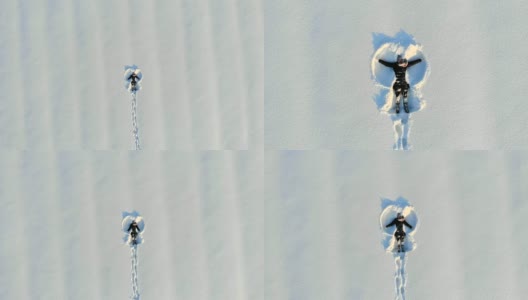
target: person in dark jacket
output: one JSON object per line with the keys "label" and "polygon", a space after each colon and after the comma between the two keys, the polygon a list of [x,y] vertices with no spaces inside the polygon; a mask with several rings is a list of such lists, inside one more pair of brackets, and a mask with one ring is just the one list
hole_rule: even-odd
{"label": "person in dark jacket", "polygon": [[398,213],[396,218],[390,223],[385,227],[387,228],[392,226],[396,226],[396,230],[394,234],[395,237],[397,242],[398,248],[398,252],[404,252],[403,245],[404,245],[404,241],[406,234],[403,227],[404,225],[412,229],[413,227],[406,221],[404,216],[400,213]]}
{"label": "person in dark jacket", "polygon": [[139,79],[138,75],[134,72],[126,79],[131,82],[131,91],[137,91],[137,87],[136,86]]}
{"label": "person in dark jacket", "polygon": [[129,232],[132,238],[133,243],[135,244],[136,243],[136,239],[139,232],[141,231],[136,221],[133,221],[130,225],[127,231]]}
{"label": "person in dark jacket", "polygon": [[396,62],[389,62],[379,59],[379,62],[385,66],[392,68],[395,74],[396,79],[393,85],[393,87],[396,97],[396,113],[399,113],[400,109],[400,94],[404,99],[404,109],[406,113],[409,113],[408,100],[408,91],[410,86],[406,80],[406,69],[422,61],[421,59],[409,61],[400,55],[398,55]]}

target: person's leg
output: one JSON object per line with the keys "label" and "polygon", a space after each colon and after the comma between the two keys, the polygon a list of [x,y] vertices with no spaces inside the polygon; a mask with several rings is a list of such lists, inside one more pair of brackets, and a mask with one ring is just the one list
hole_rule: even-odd
{"label": "person's leg", "polygon": [[395,93],[396,103],[395,107],[396,111],[396,113],[399,113],[400,107],[400,98],[399,96],[401,95],[402,91],[400,84],[397,82],[393,85],[393,89]]}
{"label": "person's leg", "polygon": [[401,252],[402,242],[402,238],[401,233],[400,231],[396,231],[395,234],[397,250],[397,252]]}
{"label": "person's leg", "polygon": [[398,238],[397,242],[398,246],[398,252],[402,252],[403,248],[402,250],[403,244],[403,240],[401,235],[399,235]]}
{"label": "person's leg", "polygon": [[406,113],[409,113],[408,98],[408,96],[409,84],[407,83],[406,82],[403,88],[402,93],[404,104],[404,109]]}

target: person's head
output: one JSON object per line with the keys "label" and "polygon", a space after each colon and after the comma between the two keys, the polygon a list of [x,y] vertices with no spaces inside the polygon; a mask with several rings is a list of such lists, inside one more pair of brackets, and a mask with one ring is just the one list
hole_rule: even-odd
{"label": "person's head", "polygon": [[405,57],[404,59],[401,55],[398,55],[397,60],[397,64],[401,67],[405,67],[408,65],[408,61]]}
{"label": "person's head", "polygon": [[397,219],[399,220],[403,220],[404,218],[403,214],[402,213],[398,213],[397,215]]}

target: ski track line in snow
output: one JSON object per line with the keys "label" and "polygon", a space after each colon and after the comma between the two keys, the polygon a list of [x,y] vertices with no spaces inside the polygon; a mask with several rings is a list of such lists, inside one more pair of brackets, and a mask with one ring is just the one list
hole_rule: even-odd
{"label": "ski track line in snow", "polygon": [[10,145],[17,145],[20,150],[26,147],[26,136],[24,118],[24,114],[26,111],[24,98],[28,97],[24,91],[24,73],[16,71],[22,69],[23,63],[22,59],[23,49],[23,38],[24,36],[20,10],[22,5],[16,2],[4,1],[3,12],[9,12],[12,15],[11,24],[16,24],[13,29],[8,26],[3,26],[0,30],[0,35],[11,41],[0,49],[0,56],[10,58],[2,62],[2,73],[0,73],[0,88],[6,91],[8,86],[13,93],[3,93],[4,98],[0,105],[0,111],[5,111],[10,110],[11,114],[5,114],[4,118],[0,119],[0,137],[1,135],[0,144],[3,148]]}
{"label": "ski track line in snow", "polygon": [[235,279],[237,295],[236,293],[236,299],[243,299],[247,298],[245,268],[245,255],[242,243],[242,225],[239,207],[239,197],[237,187],[239,186],[235,171],[235,167],[236,161],[235,154],[230,153],[227,158],[226,165],[227,169],[226,171],[227,175],[225,184],[224,184],[226,191],[229,195],[234,195],[229,199],[231,200],[229,204],[232,215],[229,219],[231,220],[231,230],[233,234],[232,238],[233,238],[232,242],[236,258],[234,267],[237,275]]}
{"label": "ski track line in snow", "polygon": [[[142,110],[153,115],[149,122],[149,126],[154,129],[150,131],[149,135],[142,138],[145,144],[157,145],[158,149],[167,149],[167,140],[163,128],[171,128],[166,125],[166,116],[163,112],[164,105],[163,104],[162,90],[163,90],[161,82],[162,76],[162,67],[157,67],[148,72],[150,80],[149,85],[152,89],[149,94],[149,98],[146,104],[148,104],[148,110]],[[145,62],[149,65],[154,65],[163,63],[160,59],[162,46],[160,44],[160,32],[157,25],[159,22],[156,13],[158,1],[149,1],[145,4],[145,8],[137,7],[133,11],[131,16],[132,20],[143,20],[143,24],[148,30],[149,40],[158,41],[158,46],[148,53],[149,55],[145,56]]]}
{"label": "ski track line in snow", "polygon": [[[240,28],[239,32],[244,39],[242,46],[246,55],[244,57],[242,78],[246,79],[247,86],[245,92],[247,110],[245,117],[249,122],[247,131],[249,135],[248,140],[248,148],[254,148],[258,149],[263,147],[264,139],[264,112],[264,94],[264,28],[263,13],[264,9],[260,1],[245,1],[237,3],[238,7],[239,23]],[[250,26],[243,25],[250,21]]]}
{"label": "ski track line in snow", "polygon": [[[173,38],[161,40],[160,47],[165,50],[157,55],[158,63],[161,67],[160,74],[160,79],[168,78],[167,73],[172,75],[168,86],[159,84],[162,111],[160,112],[164,118],[163,128],[168,129],[163,131],[166,149],[170,149],[170,141],[181,141],[185,145],[184,149],[189,150],[195,148],[195,144],[192,123],[191,102],[189,98],[189,79],[185,68],[187,59],[185,43],[185,26],[186,22],[180,4],[172,1],[158,2],[156,9],[156,21],[157,30],[162,33],[165,28],[172,28]],[[179,120],[179,126],[175,127],[171,124],[173,120]],[[171,19],[177,20],[176,26],[172,26]],[[171,55],[166,55],[167,51],[172,51]],[[162,38],[166,34],[160,34]]]}
{"label": "ski track line in snow", "polygon": [[[83,83],[87,94],[86,98],[92,100],[87,103],[85,108],[80,112],[82,124],[90,124],[90,120],[97,115],[98,122],[89,126],[82,126],[84,131],[80,133],[84,135],[82,149],[88,146],[93,149],[111,149],[111,143],[110,130],[107,129],[111,127],[111,112],[109,103],[105,98],[105,93],[109,81],[106,72],[101,72],[100,76],[95,76],[90,83]],[[80,69],[84,69],[88,70],[91,68],[98,70],[103,70],[105,65],[105,59],[97,59],[105,56],[105,38],[104,23],[101,22],[101,8],[97,1],[93,1],[91,5],[82,6],[79,2],[75,2],[82,7],[78,9],[85,12],[88,16],[87,20],[97,20],[92,24],[86,22],[81,26],[87,26],[81,29],[87,31],[89,27],[93,31],[92,44],[88,47],[81,47],[82,52],[80,54],[93,63],[88,66],[80,66]],[[99,88],[94,89],[88,88],[91,83]],[[97,133],[95,136],[90,134],[91,129]],[[86,44],[90,37],[85,37],[84,41]],[[91,128],[89,131],[87,127]]]}
{"label": "ski track line in snow", "polygon": [[200,297],[206,299],[210,297],[213,284],[208,276],[207,267],[209,264],[209,258],[206,248],[207,250],[206,226],[203,213],[205,205],[201,202],[204,197],[204,190],[201,186],[206,185],[205,178],[204,166],[197,162],[197,156],[193,156],[196,158],[191,163],[190,169],[194,171],[188,175],[191,177],[190,183],[191,189],[193,194],[198,195],[197,197],[192,197],[191,200],[193,204],[189,206],[192,211],[188,213],[195,215],[194,223],[190,225],[190,228],[195,228],[196,236],[196,242],[194,243],[196,247],[196,253],[199,254],[196,264],[197,266],[199,277],[204,279],[200,281]]}
{"label": "ski track line in snow", "polygon": [[238,11],[236,1],[230,0],[228,5],[226,5],[226,13],[227,19],[231,20],[230,25],[227,29],[234,34],[230,35],[232,48],[235,52],[233,54],[233,77],[235,80],[228,89],[233,91],[233,106],[239,108],[235,110],[242,117],[233,116],[230,110],[224,113],[232,119],[229,123],[238,124],[238,127],[241,128],[242,133],[231,142],[234,144],[241,144],[246,150],[248,147],[248,139],[249,135],[248,130],[248,114],[246,102],[247,95],[246,94],[247,84],[246,79],[243,75],[244,63],[244,58],[245,54],[242,45]]}
{"label": "ski track line in snow", "polygon": [[[219,106],[219,98],[218,94],[219,88],[217,64],[215,60],[214,53],[216,49],[213,41],[215,32],[214,31],[210,6],[208,1],[201,1],[198,9],[202,14],[200,18],[201,21],[202,31],[200,43],[203,56],[204,63],[208,71],[207,82],[207,98],[211,100],[208,106],[208,110],[211,112],[209,128],[203,128],[205,129],[204,133],[209,135],[212,139],[212,148],[217,149],[222,148],[223,137],[222,135],[224,128],[220,117]],[[203,119],[195,119],[199,123],[203,122]],[[202,82],[200,86],[204,85],[206,83]]]}
{"label": "ski track line in snow", "polygon": [[[67,15],[75,16],[74,2],[65,4],[65,9],[61,10],[56,10],[49,5],[48,18],[54,22],[58,32],[63,28],[67,28],[65,34],[68,41],[67,47],[63,48],[65,58],[55,55],[53,64],[60,64],[64,58],[67,62],[64,66],[64,74],[67,74],[68,78],[72,78],[71,83],[64,88],[64,91],[60,88],[55,91],[52,99],[58,99],[63,92],[67,98],[75,101],[65,101],[54,105],[58,108],[54,111],[60,111],[61,118],[56,114],[53,118],[57,118],[61,121],[54,124],[53,132],[61,134],[55,138],[62,144],[67,145],[68,150],[76,146],[81,144],[81,137],[80,106],[75,103],[82,103],[79,94],[74,92],[80,90],[81,74],[78,62],[79,44],[76,34],[77,29],[74,17],[68,18],[65,17],[57,18],[57,11],[61,11]],[[62,122],[70,122],[71,126],[67,129],[62,127]],[[67,24],[61,23],[61,19],[67,19]],[[62,78],[59,77],[57,81]]]}

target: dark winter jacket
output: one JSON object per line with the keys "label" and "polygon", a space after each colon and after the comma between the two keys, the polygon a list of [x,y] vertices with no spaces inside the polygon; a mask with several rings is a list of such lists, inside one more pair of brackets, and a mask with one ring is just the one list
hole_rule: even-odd
{"label": "dark winter jacket", "polygon": [[140,230],[137,224],[138,223],[131,223],[128,229],[128,232],[133,231],[131,232],[136,233],[140,232]]}
{"label": "dark winter jacket", "polygon": [[422,61],[421,59],[417,59],[412,61],[409,61],[407,66],[403,67],[399,66],[397,62],[393,62],[393,63],[385,61],[379,58],[379,62],[384,65],[393,69],[394,72],[396,77],[396,81],[405,82],[406,82],[405,77],[406,72],[407,68],[408,68]]}
{"label": "dark winter jacket", "polygon": [[396,217],[392,222],[385,226],[387,227],[387,228],[395,225],[397,229],[397,231],[403,231],[403,225],[405,225],[410,228],[412,229],[413,228],[410,224],[405,221],[407,220],[399,221]]}
{"label": "dark winter jacket", "polygon": [[130,80],[133,86],[135,86],[137,82],[138,76],[135,74],[133,74],[129,76],[128,80]]}

